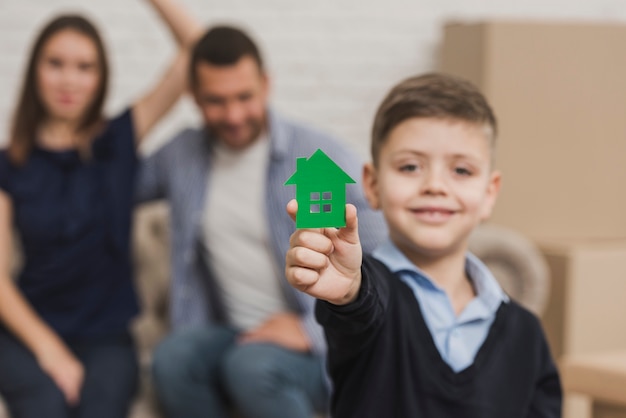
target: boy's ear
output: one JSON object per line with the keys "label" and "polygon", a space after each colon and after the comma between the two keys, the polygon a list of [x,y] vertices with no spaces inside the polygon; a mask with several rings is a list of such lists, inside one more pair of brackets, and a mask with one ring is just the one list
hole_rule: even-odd
{"label": "boy's ear", "polygon": [[363,172],[363,186],[366,197],[372,209],[376,210],[380,209],[380,205],[378,191],[378,182],[377,173],[376,169],[371,162],[364,165]]}
{"label": "boy's ear", "polygon": [[497,199],[501,186],[501,172],[495,170],[491,173],[485,197],[485,201],[483,205],[483,212],[481,215],[481,221],[487,220],[491,215]]}

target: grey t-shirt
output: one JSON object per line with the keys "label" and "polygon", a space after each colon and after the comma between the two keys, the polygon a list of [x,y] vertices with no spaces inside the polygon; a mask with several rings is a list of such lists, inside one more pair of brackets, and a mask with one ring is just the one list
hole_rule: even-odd
{"label": "grey t-shirt", "polygon": [[232,150],[218,143],[215,144],[215,152],[208,187],[207,200],[203,216],[204,240],[210,265],[222,293],[225,307],[231,324],[243,330],[254,328],[275,313],[286,311],[287,305],[279,281],[282,275],[275,263],[269,241],[267,218],[265,211],[266,176],[269,154],[269,139],[264,135],[244,150]]}

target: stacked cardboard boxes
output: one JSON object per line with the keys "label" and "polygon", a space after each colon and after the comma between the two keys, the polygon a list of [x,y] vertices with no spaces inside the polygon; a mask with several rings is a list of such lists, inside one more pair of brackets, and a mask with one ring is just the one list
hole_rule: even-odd
{"label": "stacked cardboard boxes", "polygon": [[[503,171],[503,189],[491,222],[510,227],[530,237],[540,246],[551,268],[552,288],[550,302],[543,321],[555,357],[611,349],[626,349],[626,332],[622,326],[626,313],[626,160],[626,26],[582,23],[507,22],[453,23],[445,25],[439,70],[470,79],[480,87],[494,107],[499,123],[496,165]],[[583,416],[572,412],[575,408],[570,406],[568,416]]]}

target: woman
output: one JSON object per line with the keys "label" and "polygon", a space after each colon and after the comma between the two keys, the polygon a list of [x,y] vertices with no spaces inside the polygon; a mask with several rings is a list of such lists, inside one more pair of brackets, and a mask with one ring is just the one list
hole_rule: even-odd
{"label": "woman", "polygon": [[[137,382],[137,363],[127,325],[138,309],[132,282],[129,244],[132,207],[132,186],[136,163],[136,147],[162,115],[166,113],[183,91],[185,83],[186,49],[200,32],[197,23],[168,0],[150,0],[152,4],[164,19],[179,42],[181,51],[164,76],[147,94],[115,118],[104,120],[102,113],[108,79],[107,59],[97,30],[84,17],[68,15],[54,19],[43,29],[34,45],[14,119],[8,148],[0,152],[0,394],[5,400],[13,418],[101,417],[112,418],[126,416]],[[16,284],[10,277],[12,231],[15,227],[21,240],[25,262]]]}

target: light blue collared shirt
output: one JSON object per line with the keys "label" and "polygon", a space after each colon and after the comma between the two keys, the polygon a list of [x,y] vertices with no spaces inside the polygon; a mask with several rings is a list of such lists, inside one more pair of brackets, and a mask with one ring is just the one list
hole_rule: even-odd
{"label": "light blue collared shirt", "polygon": [[485,340],[500,304],[510,300],[487,267],[476,257],[468,252],[466,256],[466,272],[471,279],[477,295],[464,309],[457,318],[450,300],[446,292],[409,260],[391,241],[387,240],[371,254],[379,260],[412,289],[421,309],[425,321],[441,356],[455,372],[459,372],[472,364],[479,349]]}

